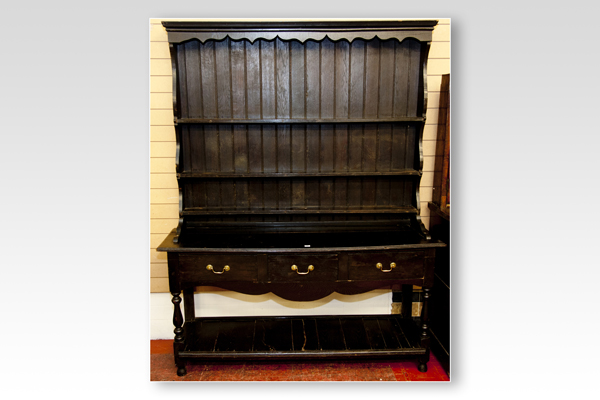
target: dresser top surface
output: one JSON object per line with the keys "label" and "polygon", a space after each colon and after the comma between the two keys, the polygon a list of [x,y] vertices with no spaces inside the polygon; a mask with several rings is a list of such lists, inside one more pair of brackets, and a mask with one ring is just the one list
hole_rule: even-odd
{"label": "dresser top surface", "polygon": [[265,30],[272,29],[289,29],[318,30],[322,29],[331,30],[356,29],[408,29],[412,28],[427,29],[433,29],[437,24],[438,20],[317,20],[295,21],[268,20],[232,21],[202,21],[186,20],[171,21],[167,20],[162,22],[163,26],[169,31],[174,30],[187,30],[210,29],[220,30],[233,29]]}
{"label": "dresser top surface", "polygon": [[440,247],[446,247],[442,242],[427,240],[421,237],[415,232],[405,231],[365,233],[366,232],[328,234],[324,233],[318,234],[296,233],[242,234],[207,234],[189,235],[182,243],[172,243],[176,233],[175,230],[158,246],[157,251],[178,252],[207,252],[272,253],[307,253],[359,251],[401,250]]}

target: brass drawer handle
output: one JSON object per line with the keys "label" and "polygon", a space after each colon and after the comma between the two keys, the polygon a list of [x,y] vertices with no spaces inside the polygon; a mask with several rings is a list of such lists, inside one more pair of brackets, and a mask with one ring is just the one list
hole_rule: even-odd
{"label": "brass drawer handle", "polygon": [[222,271],[220,272],[215,271],[212,265],[210,265],[210,264],[206,266],[206,269],[213,272],[215,274],[222,274],[230,270],[230,267],[227,265],[224,266]]}
{"label": "brass drawer handle", "polygon": [[292,265],[291,268],[291,270],[296,271],[297,274],[301,275],[305,275],[309,273],[309,272],[314,270],[316,268],[312,265],[309,265],[308,267],[308,271],[306,272],[300,272],[299,273],[298,268],[296,265]]}
{"label": "brass drawer handle", "polygon": [[391,264],[390,262],[390,269],[388,270],[384,270],[382,269],[383,267],[382,263],[377,263],[376,265],[377,269],[381,270],[383,272],[391,272],[393,268],[397,267],[396,266],[396,263],[392,262]]}

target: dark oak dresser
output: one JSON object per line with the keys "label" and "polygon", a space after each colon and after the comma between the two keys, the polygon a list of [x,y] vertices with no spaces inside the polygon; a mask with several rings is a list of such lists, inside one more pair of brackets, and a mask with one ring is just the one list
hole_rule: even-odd
{"label": "dark oak dresser", "polygon": [[[431,238],[420,220],[419,184],[422,174],[422,137],[427,103],[426,64],[435,21],[217,22],[162,22],[168,33],[172,61],[174,117],[177,144],[176,167],[179,190],[179,224],[157,249],[168,253],[169,286],[174,306],[174,352],[178,375],[185,375],[188,360],[264,359],[389,358],[408,356],[418,359],[419,370],[426,371],[429,358],[428,301],[434,279],[435,250],[446,245]],[[292,301],[316,300],[332,293],[355,294],[383,288],[403,292],[402,315],[195,317],[193,290],[202,284],[248,294],[272,293]],[[423,288],[423,304],[420,318],[410,316],[413,284]]]}

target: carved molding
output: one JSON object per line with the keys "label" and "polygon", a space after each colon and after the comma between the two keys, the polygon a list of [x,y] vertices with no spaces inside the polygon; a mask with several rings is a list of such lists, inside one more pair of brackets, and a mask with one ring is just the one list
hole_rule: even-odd
{"label": "carved molding", "polygon": [[327,38],[335,42],[342,40],[351,42],[357,39],[370,40],[376,37],[382,40],[396,39],[400,42],[408,38],[413,38],[420,41],[427,42],[431,41],[433,28],[438,21],[426,20],[416,20],[412,21],[379,21],[361,22],[343,21],[313,22],[211,22],[189,21],[162,21],[167,31],[170,43],[180,43],[191,40],[198,40],[203,43],[208,40],[220,41],[229,38],[233,40],[248,40],[252,43],[258,39],[273,40],[277,38],[285,41],[296,40],[303,43],[308,40],[320,41]]}

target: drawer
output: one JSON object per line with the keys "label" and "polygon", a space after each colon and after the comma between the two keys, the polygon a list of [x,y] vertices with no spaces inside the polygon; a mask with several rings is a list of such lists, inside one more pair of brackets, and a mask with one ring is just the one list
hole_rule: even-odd
{"label": "drawer", "polygon": [[215,282],[224,281],[256,281],[258,274],[258,257],[251,255],[192,255],[182,254],[179,258],[179,272],[183,280]]}
{"label": "drawer", "polygon": [[398,279],[422,279],[424,275],[425,252],[421,251],[403,251],[401,252],[369,253],[355,253],[349,255],[349,259],[348,272],[350,280],[375,280]]}
{"label": "drawer", "polygon": [[338,274],[338,258],[337,254],[326,254],[328,255],[317,254],[313,255],[309,254],[299,254],[297,255],[272,255],[268,257],[268,277],[269,281],[288,282],[319,281],[333,281],[337,280]]}

